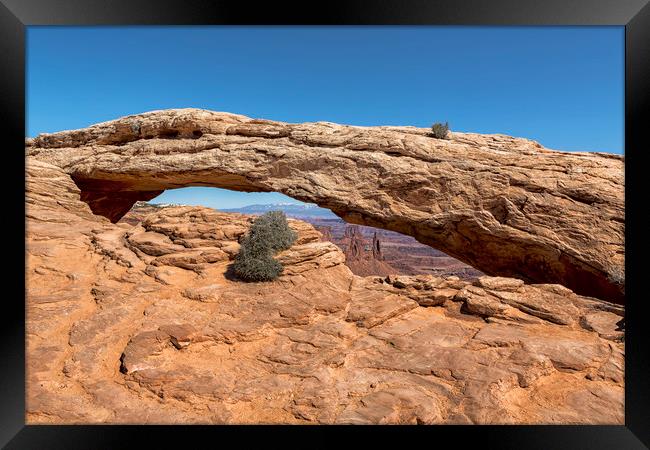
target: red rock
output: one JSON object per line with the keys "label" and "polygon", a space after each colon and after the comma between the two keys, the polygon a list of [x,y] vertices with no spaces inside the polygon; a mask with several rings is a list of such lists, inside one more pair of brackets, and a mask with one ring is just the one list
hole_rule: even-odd
{"label": "red rock", "polygon": [[[269,283],[243,283],[229,278],[228,267],[237,250],[237,241],[248,229],[253,218],[194,207],[159,208],[131,222],[115,224],[93,213],[67,171],[40,159],[67,161],[71,135],[43,137],[27,157],[26,316],[26,420],[28,424],[71,423],[471,423],[482,424],[545,423],[624,424],[624,353],[621,305],[578,295],[559,285],[528,285],[518,280],[482,279],[475,286],[456,277],[358,277],[344,263],[344,253],[320,239],[319,233],[303,221],[289,221],[300,237],[294,246],[276,256],[286,265],[281,278]],[[241,133],[284,134],[269,124],[250,123],[246,117],[206,114],[200,123],[203,137],[191,141],[198,145],[227,137],[237,150],[248,155],[283,151],[265,138],[244,137]],[[415,142],[426,138],[413,129],[416,141],[383,141],[322,124],[291,128],[291,138],[306,145],[343,139],[345,150],[357,158],[368,158],[388,145],[421,155]],[[145,144],[132,139],[129,129],[113,123],[80,134],[90,142],[82,152],[118,147],[124,152]],[[533,150],[525,140],[459,134],[448,145],[468,146],[480,143],[509,148],[513,154]],[[193,128],[192,115],[176,117],[180,137],[175,141],[161,135],[148,141],[153,148],[170,149],[174,142],[185,147]],[[154,121],[142,121],[143,130],[156,136],[161,115]],[[503,203],[502,221],[521,219]],[[238,134],[227,134],[227,127],[244,123]],[[378,135],[393,137],[396,129],[382,129]],[[462,187],[453,180],[446,183],[448,191]],[[219,183],[246,183],[228,176]],[[316,170],[313,182],[329,179]],[[446,147],[439,155],[450,155],[454,150]],[[608,232],[615,237],[617,224]]]}

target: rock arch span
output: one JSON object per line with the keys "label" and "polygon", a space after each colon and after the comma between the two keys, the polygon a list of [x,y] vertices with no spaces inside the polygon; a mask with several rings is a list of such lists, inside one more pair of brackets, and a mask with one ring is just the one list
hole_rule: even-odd
{"label": "rock arch span", "polygon": [[529,282],[562,284],[578,293],[624,304],[624,161],[622,156],[598,153],[562,152],[546,149],[534,141],[506,136],[453,132],[444,140],[429,137],[427,129],[395,126],[357,127],[324,122],[293,124],[248,118],[240,115],[195,109],[175,109],[134,115],[76,130],[41,135],[26,142],[28,156],[59,166],[74,179],[93,212],[116,222],[138,200],[149,200],[167,189],[189,186],[210,186],[242,191],[276,191],[330,209],[348,222],[388,229],[409,235],[489,274],[521,278]]}

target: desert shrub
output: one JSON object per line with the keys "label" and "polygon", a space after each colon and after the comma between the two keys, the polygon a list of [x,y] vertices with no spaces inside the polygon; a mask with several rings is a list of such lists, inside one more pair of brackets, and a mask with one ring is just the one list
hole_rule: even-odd
{"label": "desert shrub", "polygon": [[432,131],[431,135],[436,138],[440,139],[444,139],[447,135],[449,130],[448,122],[443,123],[445,124],[439,123],[435,123],[431,126]]}
{"label": "desert shrub", "polygon": [[280,211],[272,211],[257,218],[253,223],[247,235],[242,239],[240,250],[234,261],[233,270],[240,279],[247,281],[270,281],[275,279],[282,273],[283,265],[272,257],[276,252],[289,248],[297,238],[297,234],[289,228],[285,214]]}
{"label": "desert shrub", "polygon": [[271,281],[275,279],[281,274],[283,267],[281,263],[274,259],[270,252],[266,252],[256,253],[247,248],[243,245],[233,264],[233,269],[236,275],[241,279],[247,281]]}
{"label": "desert shrub", "polygon": [[254,222],[249,233],[250,238],[257,242],[262,242],[268,245],[273,252],[276,252],[287,249],[295,242],[297,235],[289,226],[285,214],[281,211],[270,211],[257,218]]}

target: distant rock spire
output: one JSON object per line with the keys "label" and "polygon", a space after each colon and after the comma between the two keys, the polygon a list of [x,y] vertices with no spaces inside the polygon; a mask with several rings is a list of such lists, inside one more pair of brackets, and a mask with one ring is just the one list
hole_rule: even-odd
{"label": "distant rock spire", "polygon": [[355,260],[359,260],[363,258],[363,253],[366,243],[363,238],[362,234],[358,225],[349,225],[345,227],[344,236],[344,240],[347,245],[344,251],[346,255],[346,259],[349,261]]}
{"label": "distant rock spire", "polygon": [[359,227],[356,225],[346,225],[344,232],[344,237],[347,238],[353,238],[359,231]]}
{"label": "distant rock spire", "polygon": [[380,241],[377,235],[377,234],[376,230],[373,235],[372,245],[372,249],[373,259],[380,261],[384,259],[382,254],[381,249]]}

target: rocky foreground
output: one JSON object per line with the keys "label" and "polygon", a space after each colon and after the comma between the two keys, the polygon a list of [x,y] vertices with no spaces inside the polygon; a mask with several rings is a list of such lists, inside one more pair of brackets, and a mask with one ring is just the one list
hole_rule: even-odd
{"label": "rocky foreground", "polygon": [[71,176],[61,167],[30,155],[27,159],[27,298],[27,423],[338,423],[357,424],[412,423],[435,424],[555,423],[624,424],[624,307],[577,294],[557,284],[528,284],[513,278],[483,277],[474,283],[430,276],[357,277],[344,265],[344,254],[309,225],[292,219],[289,225],[300,234],[296,244],[277,256],[286,267],[283,276],[272,283],[244,283],[232,278],[228,268],[253,218],[248,216],[222,213],[206,208],[182,207],[166,208],[144,218],[138,225],[116,224],[92,212]]}

